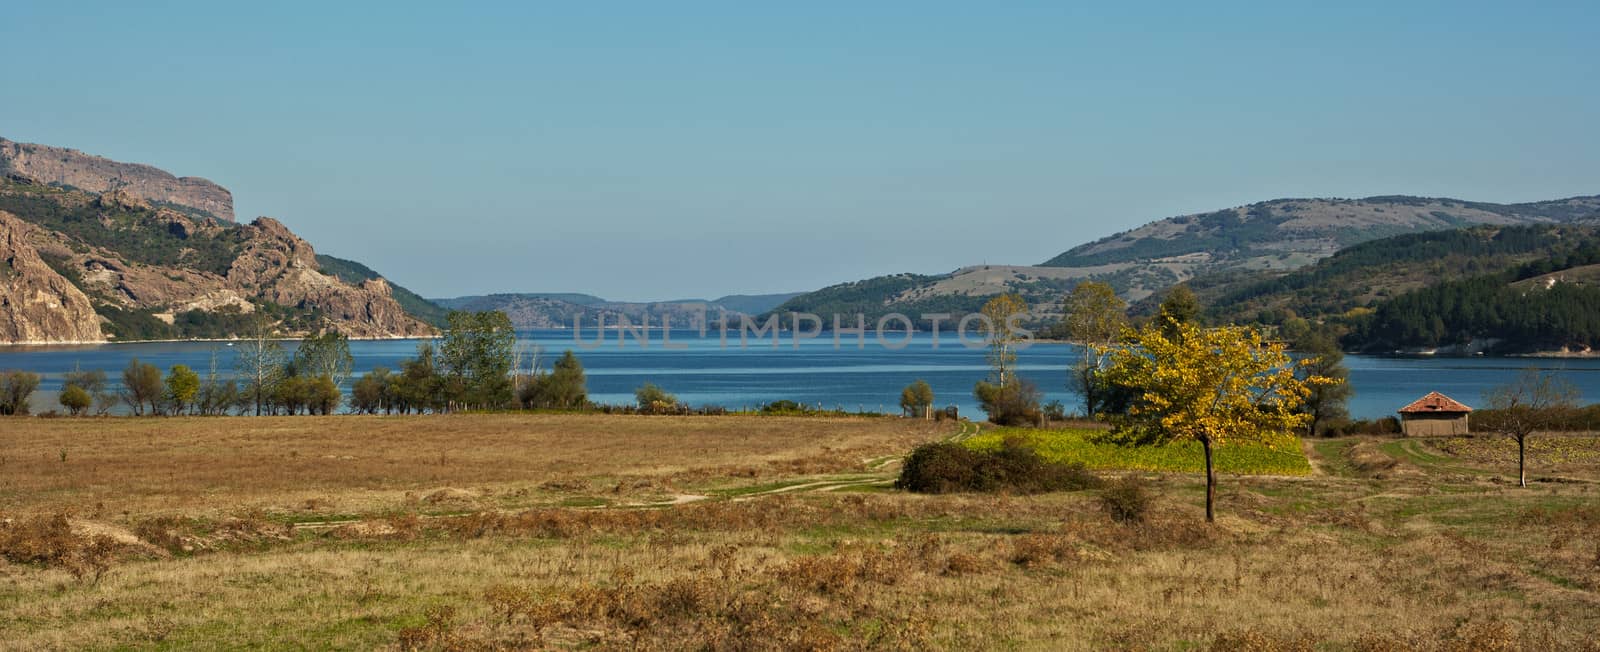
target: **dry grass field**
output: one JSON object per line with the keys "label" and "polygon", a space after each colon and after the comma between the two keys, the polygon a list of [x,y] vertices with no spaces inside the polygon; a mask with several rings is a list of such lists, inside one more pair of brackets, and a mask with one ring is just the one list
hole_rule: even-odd
{"label": "dry grass field", "polygon": [[0,423],[0,511],[25,513],[67,510],[103,516],[172,514],[216,516],[245,512],[363,513],[413,508],[436,492],[435,502],[477,502],[504,508],[537,505],[550,495],[620,484],[671,492],[671,483],[715,477],[768,478],[860,468],[862,460],[896,454],[938,435],[934,424],[894,419],[639,417],[634,415],[490,415],[370,416],[239,418],[197,417],[149,419],[17,419]]}
{"label": "dry grass field", "polygon": [[1146,476],[1155,502],[1141,523],[1107,517],[1097,490],[1031,496],[909,495],[880,484],[895,472],[892,457],[916,443],[956,435],[957,426],[887,419],[690,418],[488,415],[412,418],[61,420],[19,419],[0,422],[0,554],[0,648],[11,649],[798,649],[1503,650],[1594,649],[1600,618],[1600,465],[1570,441],[1555,471],[1533,464],[1534,488],[1515,488],[1512,468],[1486,442],[1341,439],[1308,444],[1315,472],[1309,477],[1223,477],[1218,524],[1203,525],[1200,478],[1182,473]]}

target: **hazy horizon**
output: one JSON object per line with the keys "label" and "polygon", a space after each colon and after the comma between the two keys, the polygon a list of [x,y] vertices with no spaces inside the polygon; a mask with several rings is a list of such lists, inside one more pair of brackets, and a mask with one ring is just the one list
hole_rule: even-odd
{"label": "hazy horizon", "polygon": [[1519,7],[1449,3],[1411,5],[1112,7],[815,4],[772,8],[737,4],[527,7],[513,3],[454,8],[432,4],[219,6],[24,5],[7,8],[0,53],[14,63],[0,73],[0,136],[79,150],[216,181],[234,192],[239,220],[275,216],[324,253],[360,261],[425,296],[575,292],[628,301],[792,292],[894,272],[940,273],[975,264],[1037,264],[1075,245],[1161,218],[1277,198],[1408,194],[1508,203],[1596,194],[1600,164],[1599,95],[1600,49],[1591,33],[1600,9],[1586,2]]}

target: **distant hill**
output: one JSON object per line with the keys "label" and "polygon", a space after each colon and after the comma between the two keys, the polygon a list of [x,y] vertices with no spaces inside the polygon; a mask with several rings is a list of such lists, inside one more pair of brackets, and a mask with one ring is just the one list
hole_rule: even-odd
{"label": "distant hill", "polygon": [[773,312],[864,313],[871,320],[888,313],[963,312],[977,310],[988,297],[1009,291],[1024,296],[1041,322],[1055,318],[1062,296],[1084,279],[1106,282],[1128,301],[1149,300],[1180,282],[1218,287],[1271,279],[1322,260],[1351,245],[1404,234],[1446,231],[1477,225],[1600,224],[1600,195],[1522,204],[1497,204],[1450,199],[1384,195],[1361,199],[1281,199],[1210,212],[1168,218],[1070,249],[1039,266],[982,265],[962,268],[943,275],[898,274],[834,285],[795,297]]}
{"label": "distant hill", "polygon": [[1357,243],[1403,234],[1452,229],[1472,225],[1504,225],[1600,221],[1600,195],[1518,204],[1499,204],[1448,199],[1405,196],[1380,196],[1361,199],[1279,199],[1210,212],[1168,218],[1073,248],[1045,262],[1044,266],[1101,270],[1096,277],[1108,281],[1130,300],[1138,300],[1201,274],[1227,270],[1285,271],[1302,267]]}
{"label": "distant hill", "polygon": [[775,306],[795,294],[755,295],[733,295],[710,301],[698,299],[652,302],[632,302],[610,301],[593,295],[570,293],[509,293],[432,300],[436,304],[446,309],[475,311],[498,310],[506,313],[518,330],[570,328],[576,319],[591,326],[604,319],[606,324],[615,325],[624,317],[636,326],[648,319],[651,326],[659,326],[668,320],[674,328],[688,328],[702,318],[714,323],[723,311],[731,315],[752,314],[751,309]]}
{"label": "distant hill", "polygon": [[[815,314],[831,321],[833,315],[840,315],[841,325],[855,326],[851,315],[863,315],[869,326],[889,313],[900,313],[915,320],[920,327],[928,327],[932,321],[921,319],[921,315],[947,313],[957,315],[977,311],[990,297],[1003,291],[1019,293],[1027,300],[1038,318],[1047,319],[1058,313],[1060,297],[1089,275],[1078,271],[1055,268],[986,265],[966,268],[940,275],[898,274],[839,284],[795,296],[767,313],[785,315],[791,312]],[[954,328],[954,322],[945,322],[943,328]]]}
{"label": "distant hill", "polygon": [[592,295],[577,293],[503,293],[487,295],[473,295],[450,298],[436,298],[431,302],[450,310],[485,310],[502,303],[522,300],[531,301],[548,301],[585,306],[607,303],[605,299]]}
{"label": "distant hill", "polygon": [[710,301],[709,303],[726,309],[731,312],[754,315],[767,312],[802,293],[794,292],[786,293],[751,295],[727,295]]}
{"label": "distant hill", "polygon": [[[390,282],[391,294],[407,313],[435,327],[443,328],[448,310],[439,306],[404,287]],[[316,259],[322,271],[335,276],[348,283],[359,284],[366,281],[383,278],[380,274],[361,263],[318,253]]]}

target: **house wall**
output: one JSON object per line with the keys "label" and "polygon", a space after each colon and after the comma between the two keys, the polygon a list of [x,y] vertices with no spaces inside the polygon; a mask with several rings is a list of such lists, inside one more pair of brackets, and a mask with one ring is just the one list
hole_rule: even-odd
{"label": "house wall", "polygon": [[1468,414],[1403,414],[1402,419],[1402,428],[1405,435],[1409,437],[1462,435],[1468,434],[1469,429]]}

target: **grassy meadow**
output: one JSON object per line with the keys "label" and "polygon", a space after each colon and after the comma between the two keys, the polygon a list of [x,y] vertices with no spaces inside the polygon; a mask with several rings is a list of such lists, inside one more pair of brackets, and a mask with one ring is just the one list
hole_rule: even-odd
{"label": "grassy meadow", "polygon": [[[1186,442],[1157,446],[1126,446],[1095,441],[1095,436],[1104,432],[1091,429],[1064,429],[996,428],[964,441],[969,447],[980,450],[996,450],[1007,437],[1019,437],[1028,442],[1046,459],[1058,462],[1081,463],[1089,469],[1203,473],[1204,469],[1203,450],[1198,442]],[[1214,460],[1219,473],[1258,475],[1306,475],[1312,471],[1298,440],[1291,440],[1293,444],[1274,448],[1262,444],[1229,442],[1214,448]]]}
{"label": "grassy meadow", "polygon": [[[884,418],[669,417],[546,415],[459,415],[428,417],[356,417],[4,420],[0,434],[0,649],[544,649],[1501,650],[1592,649],[1600,626],[1600,469],[1591,438],[1562,442],[1566,456],[1547,467],[1532,457],[1533,488],[1518,489],[1498,443],[1486,439],[1390,440],[1356,438],[1307,442],[1300,473],[1292,462],[1221,480],[1218,524],[1203,524],[1202,478],[1178,465],[1181,451],[1160,452],[1170,472],[1105,471],[1145,477],[1154,502],[1142,521],[1113,521],[1095,489],[1033,496],[907,494],[891,489],[899,455],[920,442],[960,436],[977,446],[997,434],[963,425]],[[1037,433],[1050,455],[1082,454],[1081,433]]]}

